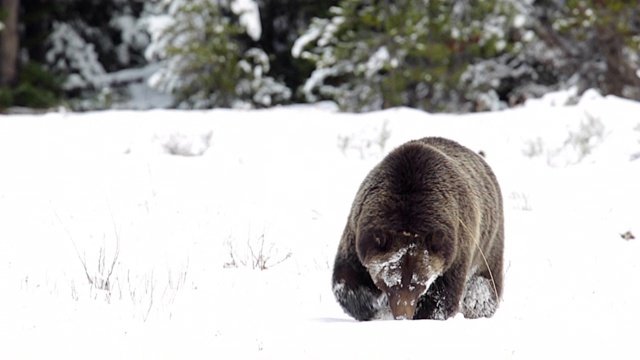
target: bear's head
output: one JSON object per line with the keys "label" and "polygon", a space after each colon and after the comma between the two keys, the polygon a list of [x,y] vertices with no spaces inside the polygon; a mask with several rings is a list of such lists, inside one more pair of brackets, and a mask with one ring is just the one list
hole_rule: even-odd
{"label": "bear's head", "polygon": [[395,319],[413,319],[419,299],[425,293],[434,280],[446,270],[451,249],[451,240],[447,238],[444,231],[432,230],[424,234],[415,233],[406,231],[400,232],[382,229],[372,229],[357,234],[356,238],[357,254],[362,264],[366,268],[374,283],[380,290],[386,294],[391,311]]}

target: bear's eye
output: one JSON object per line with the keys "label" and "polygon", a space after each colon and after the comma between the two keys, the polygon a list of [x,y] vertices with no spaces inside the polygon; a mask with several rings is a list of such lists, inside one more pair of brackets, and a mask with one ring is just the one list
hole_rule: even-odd
{"label": "bear's eye", "polygon": [[388,242],[387,238],[383,235],[379,234],[374,236],[373,246],[376,250],[381,251],[385,250],[388,246]]}
{"label": "bear's eye", "polygon": [[358,244],[358,251],[361,257],[364,258],[377,255],[383,252],[387,249],[389,245],[389,241],[383,234],[377,233],[368,233],[360,237]]}
{"label": "bear's eye", "polygon": [[441,254],[445,249],[446,245],[446,241],[443,231],[436,230],[428,234],[425,239],[426,243],[426,247],[429,252],[433,254]]}
{"label": "bear's eye", "polygon": [[370,237],[367,243],[365,253],[367,256],[371,256],[379,254],[383,252],[387,249],[388,243],[385,237],[379,235],[375,235]]}

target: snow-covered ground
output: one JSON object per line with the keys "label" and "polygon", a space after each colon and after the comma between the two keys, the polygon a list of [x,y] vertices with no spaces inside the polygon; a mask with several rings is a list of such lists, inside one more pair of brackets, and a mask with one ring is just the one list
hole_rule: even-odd
{"label": "snow-covered ground", "polygon": [[[246,111],[117,111],[0,116],[0,358],[172,358],[357,358],[361,359],[444,358],[637,358],[640,351],[637,328],[640,321],[640,239],[623,240],[622,233],[640,236],[640,160],[630,160],[640,152],[640,103],[587,93],[576,106],[558,105],[558,99],[531,101],[519,108],[498,112],[463,115],[435,115],[404,108],[365,114],[341,114],[325,104]],[[379,321],[359,323],[345,315],[332,297],[330,279],[333,257],[356,189],[367,172],[389,151],[407,140],[433,135],[448,137],[485,154],[501,182],[506,211],[505,296],[494,318],[469,320],[459,317],[445,321]],[[266,260],[266,270],[253,269],[256,260]]]}

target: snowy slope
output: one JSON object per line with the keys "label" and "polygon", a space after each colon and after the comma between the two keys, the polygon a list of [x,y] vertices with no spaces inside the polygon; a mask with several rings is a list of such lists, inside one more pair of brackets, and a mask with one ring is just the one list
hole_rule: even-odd
{"label": "snowy slope", "polygon": [[[621,233],[640,235],[640,160],[629,160],[640,151],[639,103],[588,94],[575,106],[554,106],[551,101],[530,102],[520,108],[498,112],[463,115],[435,115],[404,108],[366,114],[341,114],[326,104],[247,111],[230,110],[69,113],[0,116],[0,295],[0,358],[426,358],[636,358],[640,352],[637,329],[640,298],[640,240],[623,240]],[[329,289],[332,261],[355,191],[368,170],[393,148],[412,138],[446,136],[485,154],[501,182],[506,214],[505,293],[501,307],[493,318],[476,320],[355,322],[341,311]],[[265,271],[252,270],[252,258],[261,252],[269,257]],[[168,152],[194,154],[202,156],[174,156]]]}

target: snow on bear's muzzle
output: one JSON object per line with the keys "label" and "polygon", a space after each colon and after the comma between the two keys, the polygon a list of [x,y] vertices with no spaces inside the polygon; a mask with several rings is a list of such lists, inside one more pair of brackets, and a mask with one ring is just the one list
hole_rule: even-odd
{"label": "snow on bear's muzzle", "polygon": [[389,304],[393,317],[398,320],[409,319],[413,319],[414,317],[418,301],[420,297],[428,289],[423,285],[417,285],[412,287],[412,291],[408,288],[398,286],[390,288],[385,291],[387,295]]}
{"label": "snow on bear's muzzle", "polygon": [[392,252],[388,253],[384,256],[380,256],[373,259],[367,264],[367,268],[376,286],[386,294],[391,311],[395,319],[413,319],[420,297],[425,294],[430,284],[437,278],[439,271],[434,271],[427,251],[419,251],[416,244],[411,244]]}

